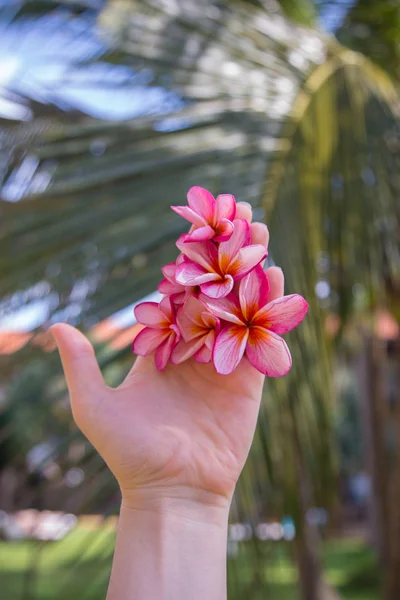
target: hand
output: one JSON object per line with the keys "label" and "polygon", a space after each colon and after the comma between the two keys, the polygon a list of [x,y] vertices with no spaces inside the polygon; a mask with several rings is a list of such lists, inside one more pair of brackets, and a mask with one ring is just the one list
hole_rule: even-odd
{"label": "hand", "polygon": [[[102,456],[119,482],[125,506],[135,507],[143,503],[156,502],[161,498],[173,498],[194,501],[205,504],[229,506],[236,483],[246,460],[253,437],[260,403],[264,377],[244,359],[233,374],[225,376],[216,373],[212,364],[199,364],[192,359],[180,365],[170,365],[162,372],[157,371],[153,357],[138,358],[126,379],[116,390],[105,385],[90,342],[79,331],[68,325],[58,324],[51,328],[58,345],[70,393],[73,416],[78,426]],[[270,300],[283,296],[283,274],[279,268],[271,267],[268,271],[270,282]]]}

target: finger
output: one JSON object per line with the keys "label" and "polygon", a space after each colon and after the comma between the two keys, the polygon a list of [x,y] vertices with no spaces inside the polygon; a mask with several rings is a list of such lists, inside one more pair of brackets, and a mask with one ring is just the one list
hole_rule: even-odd
{"label": "finger", "polygon": [[250,225],[251,233],[251,240],[252,244],[260,244],[268,248],[269,238],[269,232],[268,227],[263,223],[259,222],[255,222]]}
{"label": "finger", "polygon": [[[259,222],[255,222],[250,225],[251,233],[251,244],[259,244],[263,245],[268,250],[269,236],[269,232],[268,227],[264,224]],[[260,263],[264,267],[265,259]]]}
{"label": "finger", "polygon": [[87,338],[79,331],[73,327],[66,324],[56,324],[51,327],[51,331],[57,344],[61,359],[63,368],[71,398],[71,403],[74,414],[84,405],[99,398],[101,392],[105,390],[105,384],[91,344]]}
{"label": "finger", "polygon": [[[138,371],[145,372],[149,372],[154,371],[155,367],[154,356],[150,355],[145,357],[141,356],[136,356],[133,364],[130,370],[126,376],[123,382],[119,385],[118,389],[123,389],[127,387],[130,387],[133,382]],[[132,334],[132,343],[140,332],[146,327],[142,324],[136,323],[133,329]]]}
{"label": "finger", "polygon": [[272,301],[283,296],[284,294],[284,275],[282,269],[275,266],[267,268],[266,272],[269,281],[270,287],[268,298],[268,302]]}
{"label": "finger", "polygon": [[243,219],[247,221],[249,223],[251,223],[252,219],[252,208],[250,204],[246,202],[238,202],[236,206],[236,213],[235,218],[238,219]]}

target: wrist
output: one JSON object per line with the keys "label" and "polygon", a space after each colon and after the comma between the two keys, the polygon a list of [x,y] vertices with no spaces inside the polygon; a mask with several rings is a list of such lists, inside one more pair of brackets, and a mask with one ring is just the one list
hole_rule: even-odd
{"label": "wrist", "polygon": [[147,513],[164,514],[175,515],[183,519],[207,523],[224,524],[227,522],[230,505],[230,499],[220,495],[201,490],[194,490],[189,488],[183,487],[137,489],[127,490],[121,488],[122,498],[121,510],[132,512],[136,512],[140,514]]}
{"label": "wrist", "polygon": [[135,599],[140,600],[149,598],[185,600],[189,598],[193,600],[226,600],[226,557],[229,502],[207,494],[192,494],[187,490],[174,489],[164,490],[124,490],[118,529],[115,557],[107,600]]}

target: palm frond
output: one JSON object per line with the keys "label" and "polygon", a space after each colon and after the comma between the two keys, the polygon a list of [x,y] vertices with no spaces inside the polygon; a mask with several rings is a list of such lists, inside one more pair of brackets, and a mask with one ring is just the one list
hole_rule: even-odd
{"label": "palm frond", "polygon": [[[12,313],[35,300],[48,302],[47,322],[66,319],[90,332],[95,325],[156,289],[161,265],[177,256],[174,241],[183,227],[168,206],[182,200],[190,185],[200,184],[216,193],[230,191],[240,200],[251,202],[258,217],[265,217],[271,231],[271,257],[285,271],[287,292],[301,291],[311,303],[310,316],[291,339],[294,367],[285,380],[267,382],[254,448],[238,488],[234,506],[237,517],[255,525],[262,517],[292,515],[298,532],[299,551],[316,560],[308,533],[307,510],[312,506],[329,507],[336,486],[333,429],[332,355],[324,330],[326,311],[340,313],[343,323],[357,308],[353,288],[361,285],[369,304],[376,304],[382,289],[399,289],[396,206],[398,154],[398,92],[389,77],[366,60],[325,38],[320,32],[307,30],[248,2],[234,1],[136,2],[132,5],[109,1],[98,16],[104,46],[99,54],[88,52],[81,63],[89,67],[101,60],[111,68],[123,66],[142,78],[120,84],[126,94],[163,91],[156,115],[142,105],[136,118],[107,121],[74,112],[66,116],[56,103],[38,107],[28,93],[23,100],[36,116],[30,125],[3,123],[0,134],[6,141],[1,157],[2,191],[0,238],[0,283],[3,313]],[[87,510],[95,502],[111,510],[119,503],[115,485],[100,461],[85,451],[81,465],[89,477],[85,495],[71,500],[71,510]],[[234,559],[230,563],[229,579],[232,595],[254,598],[266,572],[259,541],[254,537],[250,552],[245,551],[249,577],[242,579],[236,572]],[[114,383],[120,381],[132,362],[128,347],[97,348],[108,378]],[[53,410],[64,406],[65,392],[54,357],[45,360],[53,372],[46,393]],[[38,349],[24,349],[10,361],[14,373],[40,355]],[[82,19],[82,8],[75,6],[68,18]],[[330,292],[323,299],[316,292],[321,281]],[[68,75],[72,77],[79,60],[75,60]],[[55,454],[60,457],[63,446],[56,446]],[[61,439],[70,440],[66,430]]]}

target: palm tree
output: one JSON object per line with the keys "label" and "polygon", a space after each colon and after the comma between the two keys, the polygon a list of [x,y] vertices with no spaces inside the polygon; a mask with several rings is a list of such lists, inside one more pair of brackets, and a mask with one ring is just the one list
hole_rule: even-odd
{"label": "palm tree", "polygon": [[[174,242],[182,227],[168,207],[183,198],[190,185],[200,184],[216,193],[228,191],[252,203],[258,217],[265,217],[271,231],[271,257],[285,270],[287,291],[300,291],[311,303],[311,312],[304,326],[293,334],[294,368],[284,380],[268,381],[253,451],[240,483],[235,504],[238,516],[255,522],[265,514],[292,515],[296,525],[295,551],[303,600],[325,599],[316,535],[306,516],[311,506],[330,506],[335,495],[335,459],[333,429],[332,347],[327,341],[324,325],[327,312],[340,314],[343,325],[356,311],[353,289],[363,289],[366,310],[386,301],[381,292],[397,285],[395,205],[399,146],[396,124],[399,96],[393,80],[376,65],[314,29],[287,20],[276,3],[266,11],[267,2],[196,0],[123,3],[111,0],[99,11],[90,2],[65,3],[65,12],[59,13],[60,2],[28,3],[18,12],[8,13],[10,26],[20,33],[37,22],[57,48],[57,20],[66,16],[78,49],[58,79],[46,79],[47,90],[13,83],[2,94],[29,122],[22,124],[4,119],[1,126],[2,220],[0,232],[0,280],[4,311],[14,311],[33,301],[41,301],[48,321],[63,318],[88,330],[156,289],[161,265],[176,257]],[[254,598],[265,574],[260,545],[254,540],[250,582],[242,582],[232,566],[229,578],[232,596]],[[129,344],[112,344],[112,338],[98,351],[110,383],[121,378],[131,362]],[[90,455],[93,478],[108,510],[115,506],[115,487]],[[312,4],[282,2],[284,13],[309,25],[314,18]],[[64,89],[89,88],[86,96],[104,95],[102,108],[74,103]],[[10,359],[6,371],[16,373],[39,352],[29,347]],[[56,406],[64,398],[55,359],[51,357],[54,376],[48,383]],[[87,27],[95,18],[101,34],[88,33]],[[106,103],[113,120],[103,119]],[[107,96],[106,86],[110,84],[116,97]]]}

